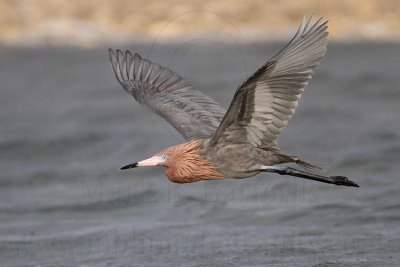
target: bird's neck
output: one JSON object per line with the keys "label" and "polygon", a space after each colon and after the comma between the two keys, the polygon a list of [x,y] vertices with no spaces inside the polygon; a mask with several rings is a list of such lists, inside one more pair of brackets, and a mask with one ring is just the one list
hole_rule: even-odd
{"label": "bird's neck", "polygon": [[195,140],[169,148],[174,151],[174,155],[171,163],[167,165],[166,175],[172,182],[181,183],[189,183],[202,180],[207,180],[223,178],[223,175],[219,173],[215,170],[215,166],[210,162],[205,159],[201,154],[201,149],[203,145],[204,140]]}

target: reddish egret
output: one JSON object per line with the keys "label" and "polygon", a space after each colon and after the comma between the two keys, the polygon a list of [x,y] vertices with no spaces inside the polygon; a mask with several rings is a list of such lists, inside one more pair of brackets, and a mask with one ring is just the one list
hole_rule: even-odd
{"label": "reddish egret", "polygon": [[[311,171],[317,167],[299,157],[285,154],[280,151],[277,144],[277,137],[287,125],[294,112],[303,91],[311,77],[312,72],[324,56],[327,45],[327,21],[320,19],[314,23],[304,18],[301,25],[293,38],[282,50],[246,80],[236,91],[227,112],[214,100],[199,91],[195,90],[192,85],[177,74],[170,70],[143,58],[138,54],[133,55],[128,51],[110,50],[110,59],[115,76],[124,89],[139,102],[166,120],[184,137],[187,142],[162,150],[150,158],[124,166],[120,169],[126,169],[144,166],[162,166],[166,168],[165,172],[170,181],[177,183],[188,183],[203,180],[250,177],[263,172],[269,172],[299,177],[331,184],[359,187],[344,176],[324,176]],[[287,163],[296,163],[309,171],[281,165]]]}

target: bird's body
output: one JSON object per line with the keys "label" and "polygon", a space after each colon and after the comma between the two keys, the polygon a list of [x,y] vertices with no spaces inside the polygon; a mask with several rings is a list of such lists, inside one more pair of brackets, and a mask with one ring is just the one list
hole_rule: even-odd
{"label": "bird's body", "polygon": [[304,19],[296,34],[287,46],[245,81],[236,91],[230,106],[226,111],[214,100],[203,94],[174,72],[142,58],[137,54],[133,55],[128,51],[122,53],[119,49],[115,52],[110,49],[110,58],[115,75],[121,86],[138,101],[171,123],[177,131],[181,133],[187,142],[165,149],[148,159],[124,166],[122,169],[144,166],[166,166],[166,175],[172,182],[185,183],[215,179],[251,177],[262,172],[274,172],[338,185],[359,186],[345,177],[339,176],[324,176],[280,165],[286,163],[295,163],[307,168],[316,167],[299,157],[282,154],[277,144],[277,138],[292,116],[304,89],[311,77],[313,68],[318,65],[326,52],[327,38],[327,22],[322,22],[322,18],[313,24]]}
{"label": "bird's body", "polygon": [[[265,156],[264,159],[269,160],[274,158],[269,156],[270,151],[261,151],[243,144],[239,145],[226,146],[221,149],[217,149],[208,145],[209,140],[202,140],[200,139],[191,141],[168,148],[156,154],[160,156],[165,155],[169,159],[159,165],[166,167],[166,175],[172,182],[181,183],[185,183],[204,180],[227,178],[243,178],[253,176],[259,173],[260,169],[252,171],[250,169],[255,167],[253,159],[257,159],[261,156]],[[238,161],[243,155],[247,155],[250,160],[244,161]],[[227,161],[228,157],[232,160]],[[258,167],[262,165],[257,164]]]}
{"label": "bird's body", "polygon": [[[256,148],[247,144],[235,144],[219,147],[209,146],[209,140],[203,140],[199,139],[180,144],[163,150],[154,156],[166,156],[168,160],[157,165],[166,167],[165,175],[173,182],[178,183],[186,183],[204,180],[209,180],[225,178],[246,178],[256,175],[262,171],[262,166],[270,166],[278,164],[292,162],[303,163],[299,158],[288,156],[280,153],[278,148],[272,148],[264,149]],[[246,155],[246,160],[240,160],[243,156]]]}

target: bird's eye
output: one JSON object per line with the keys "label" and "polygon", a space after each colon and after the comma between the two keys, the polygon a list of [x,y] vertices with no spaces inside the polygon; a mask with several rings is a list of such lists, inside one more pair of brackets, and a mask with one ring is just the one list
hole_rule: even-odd
{"label": "bird's eye", "polygon": [[167,157],[164,155],[165,156],[161,156],[160,159],[162,160],[166,160]]}

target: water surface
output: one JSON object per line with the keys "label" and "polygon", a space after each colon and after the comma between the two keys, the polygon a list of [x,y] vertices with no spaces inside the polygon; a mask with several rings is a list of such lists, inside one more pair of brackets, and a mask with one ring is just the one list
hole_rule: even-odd
{"label": "water surface", "polygon": [[[306,90],[295,115],[279,140],[284,150],[329,167],[330,174],[345,175],[360,184],[360,188],[345,188],[266,173],[250,179],[202,182],[180,185],[169,182],[160,168],[119,171],[119,167],[131,162],[143,159],[166,147],[184,141],[173,128],[135,102],[116,82],[108,62],[108,48],[85,49],[73,48],[1,48],[0,149],[0,266],[397,266],[400,261],[400,164],[400,108],[399,72],[400,46],[393,44],[360,44],[338,45],[332,44],[325,59]],[[283,44],[237,46],[224,43],[203,44],[195,46],[130,44],[126,47],[176,71],[227,107],[237,86],[278,50]]]}

